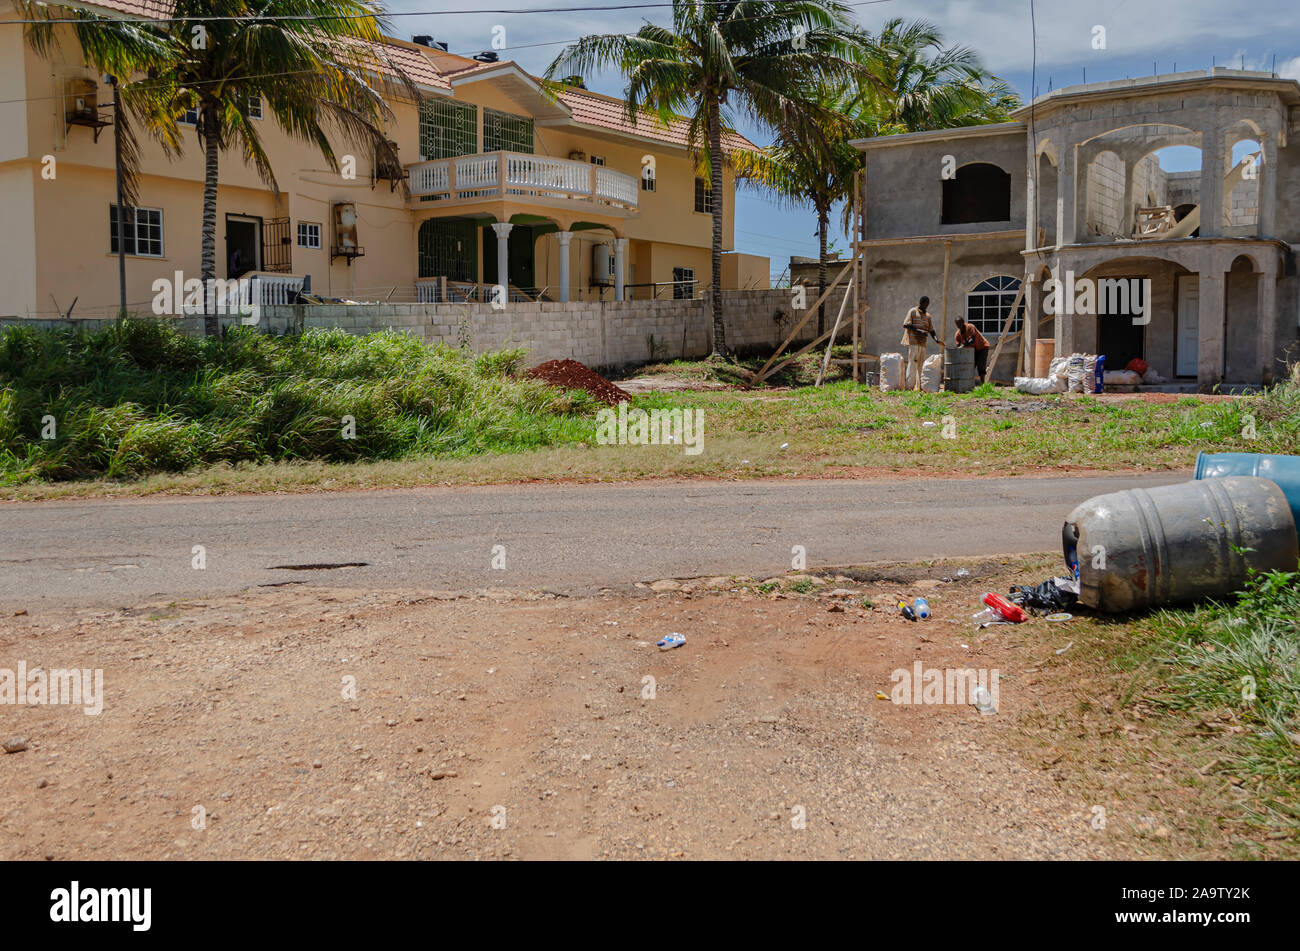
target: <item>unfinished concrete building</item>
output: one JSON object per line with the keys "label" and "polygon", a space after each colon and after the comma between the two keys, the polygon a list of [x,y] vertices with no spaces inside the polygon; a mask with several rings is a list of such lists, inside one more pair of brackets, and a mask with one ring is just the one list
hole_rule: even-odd
{"label": "unfinished concrete building", "polygon": [[994,342],[1005,328],[1009,337],[995,375],[1008,380],[1020,359],[1029,367],[1037,339],[1054,339],[1056,353],[1104,353],[1112,370],[1140,356],[1176,390],[1269,384],[1281,373],[1300,336],[1300,283],[1295,270],[1295,247],[1300,244],[1300,144],[1289,141],[1300,129],[1300,83],[1259,72],[1217,69],[1062,88],[1016,111],[1013,122],[859,140],[866,161],[863,182],[866,351],[897,350],[903,316],[922,294],[931,297],[931,310],[950,343],[956,315],[965,315]]}

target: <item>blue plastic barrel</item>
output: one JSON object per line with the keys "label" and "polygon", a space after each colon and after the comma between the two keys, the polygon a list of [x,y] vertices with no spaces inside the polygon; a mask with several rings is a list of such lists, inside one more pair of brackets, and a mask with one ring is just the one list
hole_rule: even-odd
{"label": "blue plastic barrel", "polygon": [[1232,476],[1251,476],[1268,479],[1276,483],[1285,494],[1298,528],[1300,528],[1300,456],[1241,453],[1221,453],[1209,454],[1200,451],[1197,458],[1194,478],[1198,480]]}

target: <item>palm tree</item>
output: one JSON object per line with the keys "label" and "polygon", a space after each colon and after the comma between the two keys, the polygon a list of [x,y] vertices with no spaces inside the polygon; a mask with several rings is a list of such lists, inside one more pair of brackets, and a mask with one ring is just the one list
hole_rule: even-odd
{"label": "palm tree", "polygon": [[[803,129],[782,130],[775,144],[759,152],[745,150],[737,152],[733,158],[739,180],[752,189],[775,192],[784,203],[794,205],[811,204],[817,213],[819,246],[818,297],[826,295],[829,222],[833,207],[851,194],[855,174],[861,166],[861,154],[849,143],[854,138],[870,134],[867,123],[839,110],[848,108],[842,93],[826,89],[820,100],[828,113],[818,129],[815,140],[825,143],[823,148],[813,149],[804,144],[809,141]],[[818,336],[825,331],[825,301],[818,309]],[[849,207],[845,205],[845,232],[848,228]]]}
{"label": "palm tree", "polygon": [[[279,188],[254,117],[254,104],[262,105],[287,135],[315,146],[333,172],[340,168],[329,133],[375,152],[381,160],[399,161],[382,128],[394,118],[381,89],[399,88],[418,99],[414,85],[384,53],[382,7],[368,0],[175,0],[169,19],[123,21],[76,9],[46,6],[33,0],[15,0],[26,19],[38,21],[27,26],[27,39],[38,53],[48,56],[58,44],[58,29],[66,23],[76,37],[88,66],[117,77],[124,111],[114,118],[124,139],[125,205],[135,205],[140,167],[132,121],[140,124],[171,158],[183,150],[182,128],[187,111],[194,116],[198,139],[205,152],[201,274],[205,288],[215,276],[216,203],[220,152],[234,148],[279,197]],[[217,315],[206,313],[205,333],[217,333]]]}
{"label": "palm tree", "polygon": [[[828,148],[808,149],[809,129],[805,121],[778,128],[777,143],[759,153],[745,151],[736,156],[735,164],[748,186],[773,190],[788,203],[811,203],[818,216],[819,256],[819,294],[826,290],[828,227],[833,207],[843,202],[842,231],[849,233],[850,204],[854,175],[861,166],[860,153],[849,144],[850,139],[1003,121],[1021,103],[1005,82],[985,71],[976,53],[964,47],[945,47],[940,29],[925,21],[893,18],[875,36],[864,33],[859,40],[872,81],[851,87],[827,87],[819,95],[822,119],[813,139],[828,142]],[[818,335],[825,331],[825,303],[819,308]]]}
{"label": "palm tree", "polygon": [[873,134],[880,135],[940,129],[1005,121],[1020,102],[1004,81],[986,71],[977,53],[965,46],[945,46],[941,30],[929,21],[892,18],[886,22],[879,33],[867,40],[875,84],[862,88],[853,105],[854,112],[876,126]]}
{"label": "palm tree", "polygon": [[836,0],[741,0],[701,3],[690,0],[672,0],[672,28],[647,23],[632,35],[591,35],[564,49],[547,70],[547,80],[614,67],[628,79],[624,94],[630,121],[653,118],[666,123],[681,115],[689,116],[689,144],[703,157],[709,173],[712,215],[712,277],[713,357],[726,358],[721,292],[721,263],[724,208],[723,169],[729,158],[724,144],[724,127],[731,128],[737,114],[770,126],[805,127],[823,116],[816,104],[817,89],[861,74],[856,65],[858,46],[846,6]]}

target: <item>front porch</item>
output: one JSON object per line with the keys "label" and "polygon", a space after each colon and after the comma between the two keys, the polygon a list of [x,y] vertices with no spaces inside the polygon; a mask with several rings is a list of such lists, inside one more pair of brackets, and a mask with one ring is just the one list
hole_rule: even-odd
{"label": "front porch", "polygon": [[617,220],[577,220],[574,214],[539,214],[534,211],[512,211],[514,202],[494,203],[494,213],[483,212],[426,217],[417,227],[417,301],[431,303],[454,301],[497,302],[595,300],[625,300],[630,240],[623,236]]}
{"label": "front porch", "polygon": [[[1277,374],[1278,283],[1284,276],[1284,246],[1277,241],[1233,238],[1191,238],[1064,246],[1049,253],[1025,252],[1031,280],[1026,287],[1026,306],[1033,319],[1026,320],[1026,352],[1032,356],[1036,338],[1052,336],[1057,354],[1084,352],[1105,354],[1107,370],[1121,370],[1134,358],[1144,359],[1166,382],[1158,388],[1167,392],[1237,388],[1272,384]],[[1056,278],[1057,301],[1063,301],[1065,288],[1081,287],[1087,279],[1095,292],[1095,310],[1045,306],[1047,278]],[[1108,292],[1101,293],[1102,282],[1108,282]]]}

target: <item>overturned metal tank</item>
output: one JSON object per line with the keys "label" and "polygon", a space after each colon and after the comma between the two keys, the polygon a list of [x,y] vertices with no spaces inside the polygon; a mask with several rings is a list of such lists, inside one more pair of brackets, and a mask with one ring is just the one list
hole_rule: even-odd
{"label": "overturned metal tank", "polygon": [[1132,489],[1093,497],[1072,510],[1062,531],[1066,565],[1078,566],[1081,604],[1106,612],[1118,613],[1224,595],[1242,589],[1248,569],[1296,571],[1299,554],[1295,524],[1287,498],[1275,482],[1255,477],[1226,477],[1148,489]]}

